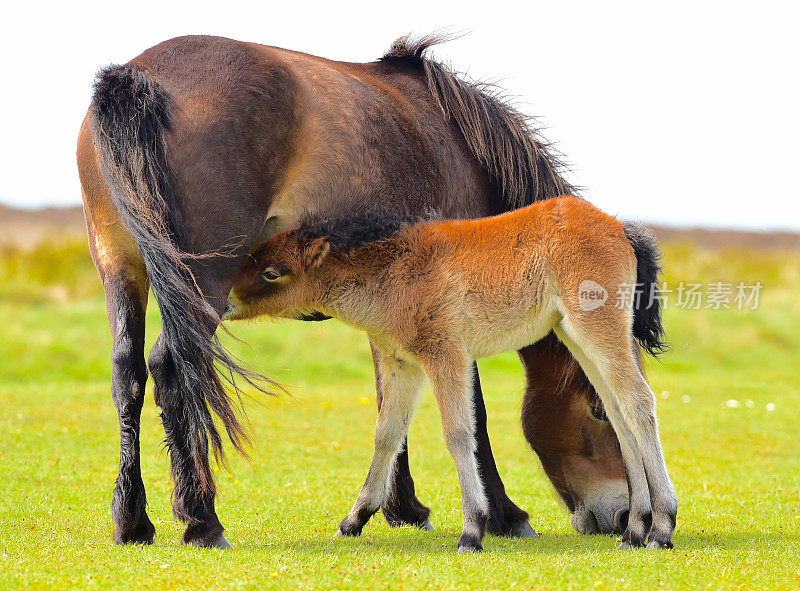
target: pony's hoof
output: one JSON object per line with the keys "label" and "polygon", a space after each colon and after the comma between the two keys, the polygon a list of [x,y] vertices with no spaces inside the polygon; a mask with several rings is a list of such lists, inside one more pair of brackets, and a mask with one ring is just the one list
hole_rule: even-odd
{"label": "pony's hoof", "polygon": [[635,548],[630,543],[626,541],[622,541],[619,545],[617,549],[620,550],[631,550]]}
{"label": "pony's hoof", "polygon": [[226,539],[222,533],[217,538],[208,545],[209,548],[213,548],[227,550],[232,550],[233,548],[229,542]]}
{"label": "pony's hoof", "polygon": [[134,527],[128,528],[117,527],[114,532],[113,537],[114,542],[121,545],[126,544],[139,544],[148,545],[153,544],[155,533],[155,527],[145,515]]}
{"label": "pony's hoof", "polygon": [[483,549],[481,544],[474,545],[470,544],[459,544],[457,552],[460,554],[469,554],[482,552]]}
{"label": "pony's hoof", "polygon": [[481,552],[483,549],[481,541],[477,536],[465,534],[462,534],[459,540],[458,547],[458,553],[472,553]]}
{"label": "pony's hoof", "polygon": [[646,547],[648,549],[663,550],[672,549],[673,545],[670,543],[662,543],[655,540],[651,540]]}
{"label": "pony's hoof", "polygon": [[333,538],[354,537],[358,537],[362,534],[360,530],[356,531],[342,530],[341,526],[335,534]]}
{"label": "pony's hoof", "polygon": [[510,537],[520,538],[524,538],[533,539],[541,537],[540,534],[535,531],[527,520],[522,523],[518,525],[509,532]]}
{"label": "pony's hoof", "polygon": [[434,528],[431,523],[430,520],[426,520],[422,526],[419,528],[425,531],[434,531]]}

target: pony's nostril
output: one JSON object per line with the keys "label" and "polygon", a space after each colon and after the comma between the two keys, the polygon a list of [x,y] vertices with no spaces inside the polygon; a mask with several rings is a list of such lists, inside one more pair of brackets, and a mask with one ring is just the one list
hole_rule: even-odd
{"label": "pony's nostril", "polygon": [[624,510],[618,511],[615,517],[614,523],[615,525],[615,533],[619,534],[624,532],[627,526],[628,522],[629,514],[629,510],[625,509]]}

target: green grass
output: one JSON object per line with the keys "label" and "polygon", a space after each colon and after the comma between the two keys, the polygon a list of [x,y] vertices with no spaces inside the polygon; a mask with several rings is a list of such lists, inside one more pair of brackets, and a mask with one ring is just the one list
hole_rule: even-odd
{"label": "green grass", "polygon": [[[153,547],[118,547],[111,543],[109,504],[116,471],[118,438],[115,412],[110,397],[109,339],[101,290],[81,244],[48,244],[32,252],[6,250],[0,257],[0,461],[3,473],[0,501],[0,587],[241,588],[575,588],[799,587],[798,554],[800,550],[800,371],[800,256],[794,254],[699,251],[691,245],[670,245],[667,251],[667,281],[761,281],[765,285],[758,311],[667,310],[666,323],[674,348],[661,363],[651,363],[651,381],[658,396],[663,445],[681,503],[674,552],[617,552],[613,537],[577,535],[522,435],[518,421],[523,377],[513,354],[480,362],[495,456],[511,498],[529,511],[540,540],[487,539],[481,556],[464,556],[454,553],[462,519],[455,470],[444,446],[432,397],[426,394],[410,433],[411,460],[420,498],[432,507],[435,532],[389,528],[380,516],[371,521],[359,539],[333,540],[332,534],[351,505],[368,467],[375,414],[371,361],[364,337],[336,322],[233,324],[233,331],[251,345],[230,344],[248,363],[289,385],[296,399],[262,399],[247,410],[259,443],[252,463],[233,458],[230,473],[220,472],[218,511],[236,551],[224,552],[180,547],[181,526],[171,518],[169,477],[157,411],[149,395],[143,413],[143,473],[157,537]],[[150,305],[148,343],[156,336],[157,311]],[[742,402],[739,408],[725,407],[729,398]]]}

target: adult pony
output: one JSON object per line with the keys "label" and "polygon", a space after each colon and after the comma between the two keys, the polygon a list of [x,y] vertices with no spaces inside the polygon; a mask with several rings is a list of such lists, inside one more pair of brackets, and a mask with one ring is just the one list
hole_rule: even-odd
{"label": "adult pony", "polygon": [[[163,42],[123,65],[99,72],[94,96],[79,135],[77,155],[91,254],[103,282],[112,337],[112,396],[119,415],[121,460],[111,505],[117,543],[151,543],[154,536],[139,465],[139,426],[148,366],[154,382],[155,401],[161,408],[174,485],[174,514],[187,525],[182,541],[191,545],[228,547],[215,508],[215,488],[207,452],[222,453],[222,442],[212,417],[216,413],[237,450],[246,450],[247,434],[215,368],[258,382],[230,358],[213,337],[232,285],[252,247],[311,213],[334,220],[378,207],[413,214],[431,210],[446,218],[488,216],[572,190],[560,175],[559,163],[522,116],[482,86],[466,82],[423,54],[437,39],[398,40],[380,61],[364,64],[335,62],[296,52],[217,37],[189,36]],[[519,351],[528,378],[523,408],[523,431],[571,513],[573,526],[581,532],[621,532],[625,527],[628,493],[619,444],[590,385],[566,349],[552,337]],[[473,397],[477,419],[477,459],[489,502],[489,533],[532,536],[527,514],[508,499],[494,462],[486,430],[486,417],[477,372],[473,371]],[[383,510],[389,522],[428,526],[429,510],[416,499],[405,446],[395,466],[391,491]],[[162,331],[145,364],[144,350],[145,307],[150,286],[161,310]],[[381,380],[377,378],[377,400],[381,405]]]}

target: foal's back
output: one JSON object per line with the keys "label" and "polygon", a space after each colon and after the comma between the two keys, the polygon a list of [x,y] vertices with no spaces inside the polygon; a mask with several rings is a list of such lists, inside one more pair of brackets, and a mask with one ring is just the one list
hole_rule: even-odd
{"label": "foal's back", "polygon": [[561,196],[489,218],[440,222],[427,226],[430,237],[442,237],[450,246],[445,266],[451,282],[456,285],[463,313],[463,335],[470,354],[480,357],[520,348],[544,338],[567,308],[579,315],[578,293],[581,282],[589,280],[601,285],[610,293],[615,293],[618,285],[635,276],[635,257],[621,222],[581,199],[573,196]]}

